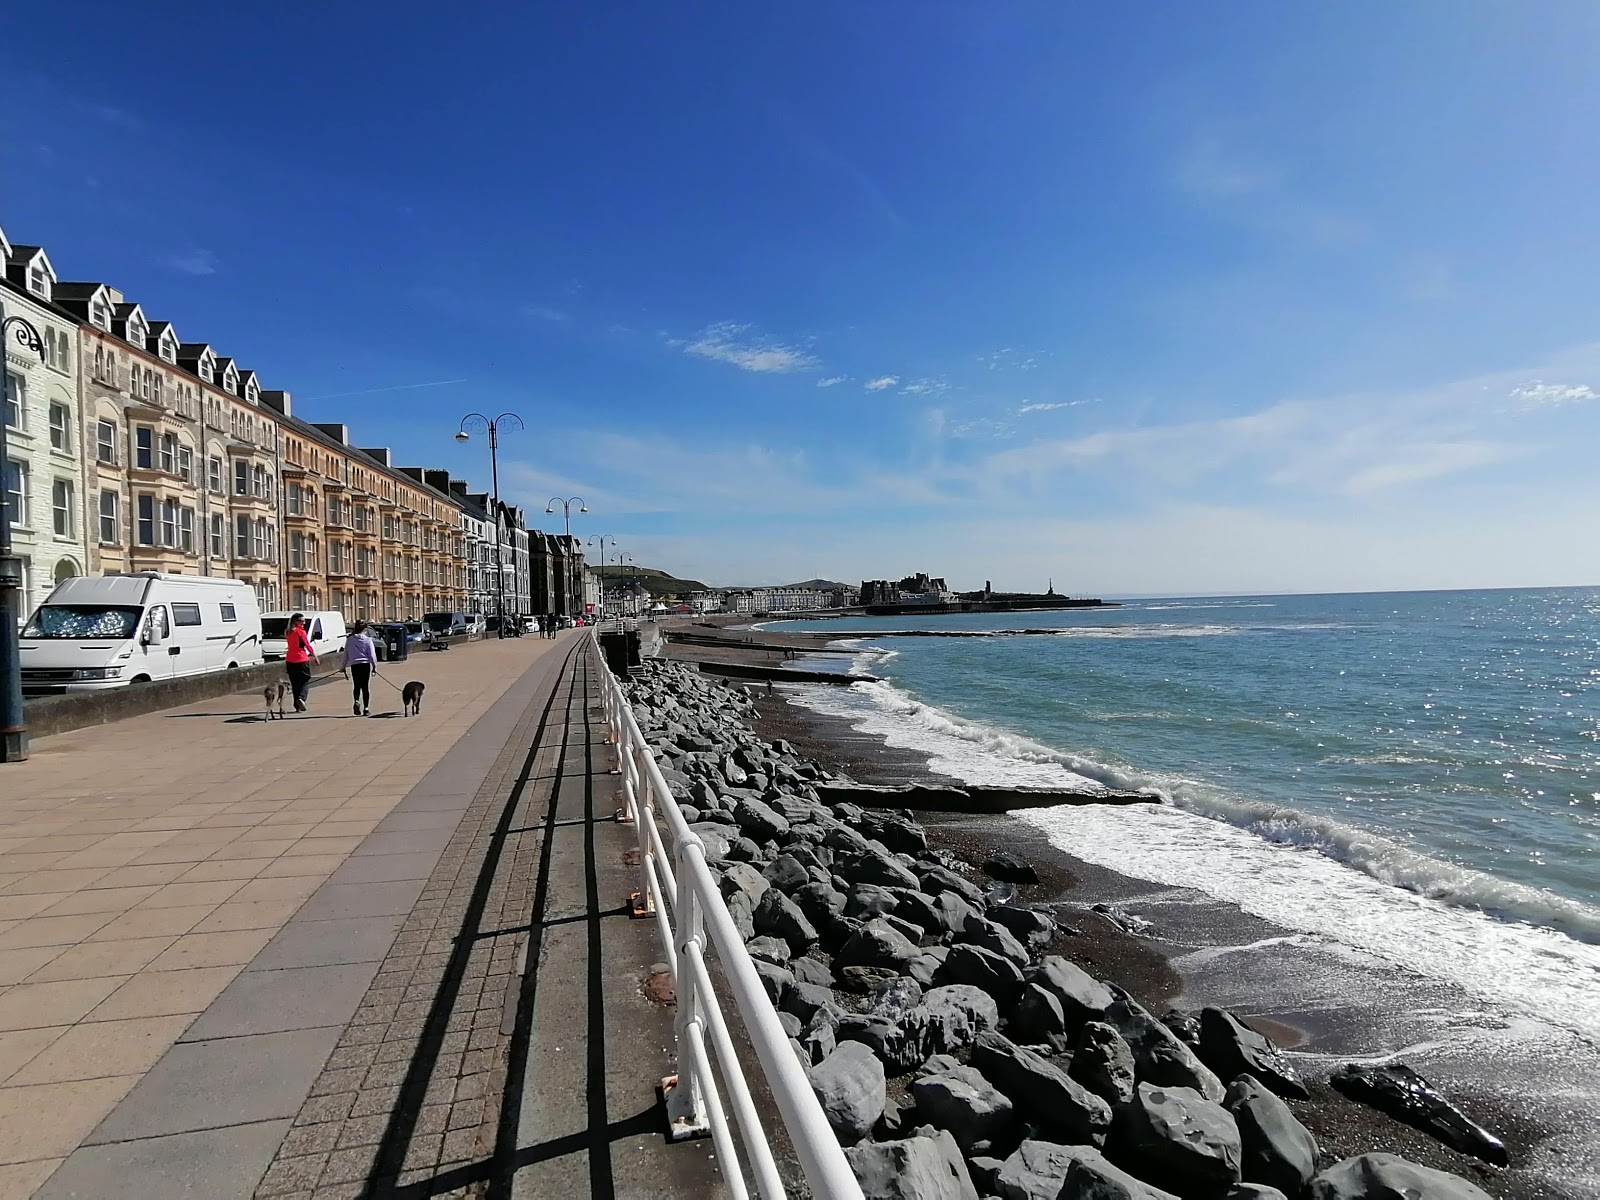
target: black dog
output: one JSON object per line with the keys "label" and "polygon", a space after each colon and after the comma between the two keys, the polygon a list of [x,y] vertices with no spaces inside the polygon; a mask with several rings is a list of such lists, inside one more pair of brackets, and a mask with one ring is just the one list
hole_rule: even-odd
{"label": "black dog", "polygon": [[425,686],[421,681],[410,681],[405,684],[402,690],[403,715],[408,716],[414,713],[420,716],[420,705]]}

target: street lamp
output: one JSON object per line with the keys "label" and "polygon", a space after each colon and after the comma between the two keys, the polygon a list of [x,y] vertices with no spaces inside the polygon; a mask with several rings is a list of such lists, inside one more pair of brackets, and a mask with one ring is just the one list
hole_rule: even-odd
{"label": "street lamp", "polygon": [[592,536],[588,540],[588,544],[597,545],[600,558],[600,567],[599,578],[602,615],[605,615],[605,584],[604,577],[605,555],[605,547],[608,540],[614,549],[617,544],[616,539],[609,535],[601,535],[597,538]]}
{"label": "street lamp", "polygon": [[632,591],[628,587],[629,573],[625,564],[631,564],[636,568],[637,564],[631,553],[624,553],[617,558],[619,577],[619,583],[625,590],[625,601],[628,605],[630,616],[637,617],[638,613],[634,605],[634,597]]}
{"label": "street lamp", "polygon": [[454,440],[465,443],[469,438],[468,426],[475,423],[487,430],[491,458],[492,484],[494,509],[493,516],[495,529],[498,638],[505,638],[505,624],[503,570],[504,565],[501,544],[501,514],[498,490],[497,453],[499,430],[502,423],[509,421],[515,422],[515,430],[525,430],[525,424],[516,413],[505,412],[492,419],[478,412],[472,412],[463,418]]}
{"label": "street lamp", "polygon": [[[18,627],[22,612],[22,568],[20,559],[13,555],[11,537],[12,515],[4,510],[4,473],[9,470],[5,414],[0,413],[0,762],[22,762],[29,757],[29,741],[23,708]],[[24,349],[44,357],[44,343],[39,331],[25,318],[18,316],[5,317],[0,303],[0,348],[12,337]],[[25,520],[25,513],[15,514],[19,521]],[[23,401],[20,392],[16,400],[20,408]]]}
{"label": "street lamp", "polygon": [[[570,518],[572,504],[576,503],[580,506],[578,510],[581,515],[589,512],[582,497],[575,496],[570,498],[552,497],[547,505],[546,514],[554,514],[556,504],[561,504],[564,517],[566,542],[565,549],[569,556],[571,549]],[[562,605],[563,611],[561,615],[568,615],[565,610],[573,601],[573,573],[572,564],[568,560],[566,573],[567,577],[563,582],[565,594]]]}

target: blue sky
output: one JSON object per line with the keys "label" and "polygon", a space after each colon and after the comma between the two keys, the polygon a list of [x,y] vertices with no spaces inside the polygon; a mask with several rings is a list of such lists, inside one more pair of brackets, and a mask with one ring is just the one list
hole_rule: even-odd
{"label": "blue sky", "polygon": [[516,410],[528,428],[503,440],[502,490],[538,515],[555,491],[588,499],[582,533],[612,535],[640,561],[719,583],[943,572],[952,582],[1097,593],[1298,590],[1600,583],[1594,543],[1600,437],[1600,8],[1588,3],[1230,3],[391,6],[45,5],[8,40],[0,133],[0,220],[13,241],[45,243],[64,278],[99,278],[294,394],[298,415],[349,423],[360,441],[485,482],[484,446],[450,440],[463,412]]}

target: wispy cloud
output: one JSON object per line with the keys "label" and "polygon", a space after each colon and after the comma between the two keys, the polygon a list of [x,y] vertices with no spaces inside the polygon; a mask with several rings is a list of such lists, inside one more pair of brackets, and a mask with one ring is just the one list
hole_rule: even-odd
{"label": "wispy cloud", "polygon": [[1192,140],[1179,157],[1174,169],[1174,181],[1180,189],[1201,196],[1217,198],[1236,197],[1269,189],[1281,182],[1281,175],[1276,169],[1261,163],[1252,161],[1226,146],[1214,135],[1203,135]]}
{"label": "wispy cloud", "polygon": [[926,378],[911,383],[900,389],[901,394],[922,396],[941,393],[949,390],[951,386],[947,380]]}
{"label": "wispy cloud", "polygon": [[1552,408],[1585,403],[1600,398],[1600,393],[1588,385],[1552,384],[1535,380],[1511,389],[1510,396],[1526,409]]}
{"label": "wispy cloud", "polygon": [[991,371],[1004,371],[1009,370],[1030,371],[1038,367],[1038,358],[1036,354],[1019,351],[1011,347],[1005,347],[990,354],[978,356],[977,361]]}
{"label": "wispy cloud", "polygon": [[470,381],[465,378],[440,381],[432,381],[357,390],[338,393],[328,393],[304,398],[305,402],[406,390],[421,389],[462,384]]}
{"label": "wispy cloud", "polygon": [[899,381],[899,376],[887,375],[868,380],[864,385],[864,390],[871,392],[878,392],[886,390],[896,385]]}
{"label": "wispy cloud", "polygon": [[803,349],[750,335],[751,325],[732,322],[721,322],[707,327],[683,345],[684,352],[697,357],[727,363],[743,370],[759,373],[790,373],[814,369],[819,365],[814,357]]}
{"label": "wispy cloud", "polygon": [[522,310],[525,315],[533,319],[550,322],[562,322],[568,320],[568,314],[561,310],[541,305],[526,305]]}
{"label": "wispy cloud", "polygon": [[817,381],[816,386],[819,388],[830,388],[848,382],[849,377],[844,375],[826,377]]}
{"label": "wispy cloud", "polygon": [[173,270],[194,276],[208,276],[216,273],[218,264],[216,257],[212,252],[199,248],[193,248],[161,259],[161,265]]}
{"label": "wispy cloud", "polygon": [[1051,411],[1099,403],[1102,398],[1095,397],[1068,401],[1052,402],[1040,402],[1028,401],[1019,406],[1016,411],[1018,415],[1022,415],[1037,412]]}

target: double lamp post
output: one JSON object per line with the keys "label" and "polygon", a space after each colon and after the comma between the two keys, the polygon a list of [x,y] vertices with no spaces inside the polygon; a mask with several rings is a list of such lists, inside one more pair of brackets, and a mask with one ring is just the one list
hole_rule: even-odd
{"label": "double lamp post", "polygon": [[487,430],[491,461],[493,504],[492,518],[495,532],[497,635],[502,639],[506,636],[505,597],[503,578],[504,561],[502,552],[501,521],[502,516],[498,488],[497,451],[500,427],[507,422],[514,422],[515,430],[524,430],[525,426],[521,418],[513,412],[504,412],[492,419],[476,411],[463,418],[455,438],[459,442],[467,442],[470,436],[469,428]]}

